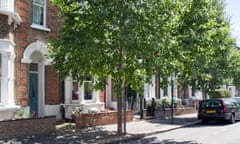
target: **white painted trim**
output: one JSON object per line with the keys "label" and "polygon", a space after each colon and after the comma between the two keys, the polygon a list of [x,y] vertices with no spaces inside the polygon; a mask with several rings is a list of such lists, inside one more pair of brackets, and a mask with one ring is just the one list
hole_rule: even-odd
{"label": "white painted trim", "polygon": [[0,39],[0,52],[3,53],[3,52],[10,53],[12,55],[14,55],[14,51],[15,43],[13,41],[6,39]]}
{"label": "white painted trim", "polygon": [[56,120],[61,120],[60,105],[43,105],[44,111],[43,110],[44,116],[56,116]]}
{"label": "white painted trim", "polygon": [[22,63],[26,63],[31,64],[29,63],[35,62],[31,57],[34,52],[40,52],[40,53],[42,56],[42,60],[39,62],[37,62],[38,66],[38,82],[39,80],[38,89],[38,112],[39,116],[43,116],[46,114],[45,111],[45,106],[44,108],[45,102],[45,66],[46,65],[50,64],[50,60],[45,57],[46,54],[48,53],[47,46],[44,42],[37,40],[36,42],[32,43],[25,49],[22,60],[21,59]]}
{"label": "white painted trim", "polygon": [[41,53],[43,55],[44,59],[44,64],[48,64],[46,65],[50,64],[51,60],[46,58],[45,57],[45,56],[48,52],[47,46],[44,42],[37,40],[36,42],[32,43],[29,45],[28,46],[25,50],[23,56],[23,58],[21,60],[22,63],[31,63],[32,61],[31,56],[33,52],[37,51]]}
{"label": "white painted trim", "polygon": [[38,106],[39,107],[38,110],[39,116],[44,116],[44,110],[45,106],[44,108],[45,100],[45,67],[43,63],[44,62],[40,62],[39,64],[38,62],[38,68],[39,66],[38,70],[39,84],[39,91]]}
{"label": "white painted trim", "polygon": [[14,100],[14,64],[15,56],[14,49],[15,43],[9,40],[1,39],[0,40],[0,44],[1,62],[1,75],[1,82],[0,80],[1,86],[1,101],[0,105],[5,106],[13,106],[15,105]]}
{"label": "white painted trim", "polygon": [[50,32],[51,30],[50,29],[40,25],[34,24],[33,25],[32,23],[31,28],[45,31]]}

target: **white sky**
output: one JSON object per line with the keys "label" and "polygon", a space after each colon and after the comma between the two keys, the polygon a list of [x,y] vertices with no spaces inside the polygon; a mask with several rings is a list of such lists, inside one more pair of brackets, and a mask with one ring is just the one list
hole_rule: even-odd
{"label": "white sky", "polygon": [[230,18],[232,33],[232,35],[236,38],[237,46],[239,46],[240,48],[240,0],[226,0],[226,13]]}

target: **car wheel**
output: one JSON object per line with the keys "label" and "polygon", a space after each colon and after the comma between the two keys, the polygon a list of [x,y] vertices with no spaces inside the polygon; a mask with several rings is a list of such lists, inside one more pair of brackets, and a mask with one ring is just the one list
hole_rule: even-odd
{"label": "car wheel", "polygon": [[235,116],[232,114],[231,116],[230,123],[233,124],[235,123]]}

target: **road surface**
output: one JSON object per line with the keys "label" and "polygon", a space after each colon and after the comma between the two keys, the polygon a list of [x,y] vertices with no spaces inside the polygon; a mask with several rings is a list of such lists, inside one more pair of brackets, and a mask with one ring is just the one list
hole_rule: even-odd
{"label": "road surface", "polygon": [[240,122],[234,123],[236,124],[230,124],[216,123],[210,122],[212,123],[204,124],[199,124],[189,127],[179,129],[167,132],[149,136],[145,137],[141,139],[125,142],[123,143],[126,144],[240,144]]}

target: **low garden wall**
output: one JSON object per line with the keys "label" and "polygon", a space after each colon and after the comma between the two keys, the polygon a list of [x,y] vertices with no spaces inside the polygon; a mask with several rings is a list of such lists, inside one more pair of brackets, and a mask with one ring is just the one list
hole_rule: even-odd
{"label": "low garden wall", "polygon": [[[83,113],[79,115],[74,118],[76,123],[76,127],[79,128],[102,125],[111,124],[117,123],[117,111],[107,111],[109,112],[92,113]],[[132,121],[133,119],[133,112],[132,110],[128,110],[127,112],[126,110],[126,121]],[[123,115],[122,116],[123,118]]]}
{"label": "low garden wall", "polygon": [[[172,109],[170,108],[167,108],[163,109],[159,109],[155,110],[154,117],[157,118],[162,118],[171,117],[172,111]],[[196,109],[193,107],[186,107],[184,108],[174,108],[173,111],[173,115],[178,115],[187,114],[196,113]]]}
{"label": "low garden wall", "polygon": [[48,117],[34,118],[28,118],[24,119],[10,120],[0,121],[0,139],[9,138],[13,138],[30,135],[42,135],[54,132],[56,131],[56,117],[54,116],[46,116]]}

